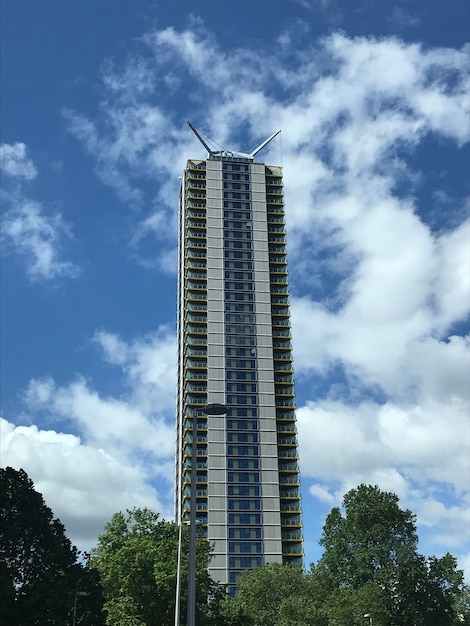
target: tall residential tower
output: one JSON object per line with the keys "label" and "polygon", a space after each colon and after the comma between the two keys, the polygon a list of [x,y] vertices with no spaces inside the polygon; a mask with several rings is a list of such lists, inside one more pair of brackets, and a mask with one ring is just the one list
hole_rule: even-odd
{"label": "tall residential tower", "polygon": [[[200,530],[214,546],[209,572],[214,580],[227,584],[232,595],[241,572],[267,562],[288,563],[303,567],[300,485],[295,416],[295,407],[283,194],[282,169],[255,162],[255,156],[275,135],[250,154],[211,150],[200,133],[189,124],[209,154],[206,160],[189,160],[184,172],[179,208],[178,365],[176,445],[176,520],[189,518],[191,503],[191,453],[193,445],[197,445],[196,494],[196,515]],[[209,403],[221,403],[228,407],[227,415],[218,416],[206,415],[200,410]]]}

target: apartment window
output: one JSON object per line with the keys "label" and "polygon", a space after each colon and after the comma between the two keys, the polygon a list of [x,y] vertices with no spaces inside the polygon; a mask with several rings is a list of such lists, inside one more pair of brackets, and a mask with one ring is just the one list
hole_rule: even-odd
{"label": "apartment window", "polygon": [[224,294],[227,301],[248,302],[254,302],[254,294],[250,293],[234,291],[228,291]]}
{"label": "apartment window", "polygon": [[[225,303],[225,311],[232,311],[240,313],[243,312],[254,312],[254,306],[255,305],[251,304],[229,303]],[[239,315],[233,316],[232,314],[230,321],[238,321],[243,322],[249,319],[253,324],[256,318],[252,315],[248,317],[243,315]],[[229,321],[227,316],[225,321]]]}
{"label": "apartment window", "polygon": [[243,540],[252,539],[261,539],[262,537],[261,528],[250,528],[230,527],[229,530],[229,539],[245,539]]}
{"label": "apartment window", "polygon": [[229,557],[229,568],[236,568],[253,569],[260,566],[263,560],[262,557],[254,557],[242,556],[238,557]]}
{"label": "apartment window", "polygon": [[[241,323],[245,323],[254,324],[255,320],[255,315],[245,315],[236,313],[238,314],[226,314],[225,319],[226,323],[234,323],[232,322]],[[242,310],[249,311],[253,311],[254,307],[253,305],[245,305]],[[237,305],[232,305],[236,308],[230,310],[240,310]]]}
{"label": "apartment window", "polygon": [[227,259],[246,259],[251,260],[252,258],[252,253],[248,251],[230,250],[225,249],[224,253],[224,257]]}
{"label": "apartment window", "polygon": [[[227,474],[228,483],[260,483],[260,476],[259,472],[230,472],[230,470]],[[254,495],[259,495],[258,493]]]}
{"label": "apartment window", "polygon": [[254,287],[253,282],[231,281],[225,281],[224,288],[228,291],[252,291]]}
{"label": "apartment window", "polygon": [[225,261],[224,265],[227,270],[229,269],[248,270],[252,270],[253,268],[253,263],[249,261]]}
{"label": "apartment window", "polygon": [[225,239],[227,240],[224,240],[224,248],[230,250],[232,249],[237,250],[251,250],[252,248],[252,242],[250,241],[245,241],[236,239],[230,240]]}
{"label": "apartment window", "polygon": [[[250,335],[254,334],[255,329],[254,325],[232,324],[227,324],[226,329],[226,334],[241,334]],[[205,321],[205,318],[202,320]]]}
{"label": "apartment window", "polygon": [[[224,218],[226,219],[239,220],[250,220],[251,218],[251,212],[247,211],[238,211],[224,210]],[[224,224],[225,226],[225,221]]]}
{"label": "apartment window", "polygon": [[245,541],[238,542],[230,541],[228,545],[228,552],[232,554],[234,553],[237,554],[262,554],[262,546],[261,542],[257,542]]}
{"label": "apartment window", "polygon": [[260,497],[260,486],[258,485],[234,484],[236,485],[228,485],[228,496]]}
{"label": "apartment window", "polygon": [[226,383],[226,391],[229,392],[252,393],[257,393],[257,385],[252,383]]}
{"label": "apartment window", "polygon": [[261,511],[261,501],[257,499],[234,499],[228,498],[228,510]]}
{"label": "apartment window", "polygon": [[245,370],[255,369],[256,365],[255,360],[230,359],[226,359],[226,367],[231,368],[237,368]]}
{"label": "apartment window", "polygon": [[227,405],[258,405],[258,399],[256,395],[235,395],[227,394]]}
{"label": "apartment window", "polygon": [[232,406],[230,412],[233,417],[258,417],[258,407],[242,407]]}
{"label": "apartment window", "polygon": [[228,513],[228,524],[233,525],[246,525],[244,526],[253,525],[261,525],[261,515],[258,513]]}
{"label": "apartment window", "polygon": [[[243,573],[242,571],[229,571],[229,583],[233,584],[237,584],[240,578]],[[229,593],[232,597],[234,596],[236,591],[235,588],[229,588]]]}
{"label": "apartment window", "polygon": [[256,345],[254,337],[247,337],[234,335],[230,335],[226,337],[226,345],[237,346],[235,345],[242,346],[254,346]]}
{"label": "apartment window", "polygon": [[258,430],[258,420],[245,420],[241,419],[241,420],[228,419],[226,423],[227,427],[227,430],[232,430],[241,431],[245,430],[249,431],[254,430]]}
{"label": "apartment window", "polygon": [[227,445],[227,456],[258,456],[259,452],[258,446],[240,445]]}
{"label": "apartment window", "polygon": [[241,458],[227,458],[227,465],[228,469],[256,470],[259,469],[259,459]]}
{"label": "apartment window", "polygon": [[227,434],[227,439],[228,443],[258,443],[258,433],[243,432],[243,433],[229,431]]}
{"label": "apartment window", "polygon": [[224,275],[225,279],[228,279],[240,281],[252,281],[253,279],[253,273],[248,271],[231,271],[225,270]]}

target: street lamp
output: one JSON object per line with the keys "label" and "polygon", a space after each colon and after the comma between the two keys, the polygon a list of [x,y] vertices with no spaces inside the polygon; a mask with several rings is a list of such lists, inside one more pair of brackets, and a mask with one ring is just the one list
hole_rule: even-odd
{"label": "street lamp", "polygon": [[372,615],[369,613],[368,613],[363,616],[364,620],[366,618],[368,618],[369,625],[372,626]]}
{"label": "street lamp", "polygon": [[76,591],[75,594],[73,612],[73,626],[76,626],[76,618],[77,604],[77,600],[79,596],[88,596],[89,594],[88,592],[78,591]]}
{"label": "street lamp", "polygon": [[[196,483],[197,479],[197,415],[193,420],[193,426],[191,462],[190,523],[189,554],[188,593],[187,620],[187,626],[195,626],[196,602],[195,604],[196,576],[196,495],[197,487]],[[213,403],[203,407],[202,412],[209,416],[220,416],[224,415],[228,412],[228,408],[225,404]]]}

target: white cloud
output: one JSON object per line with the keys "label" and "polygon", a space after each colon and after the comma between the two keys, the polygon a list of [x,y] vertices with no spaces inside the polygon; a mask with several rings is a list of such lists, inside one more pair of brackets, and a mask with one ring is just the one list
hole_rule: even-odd
{"label": "white cloud", "polygon": [[176,383],[176,347],[174,329],[168,326],[162,326],[154,333],[136,340],[130,344],[120,340],[117,336],[102,330],[95,333],[94,340],[103,350],[104,358],[111,363],[121,365],[128,384],[132,391],[133,404],[147,414],[154,412],[160,413],[174,408]]}
{"label": "white cloud", "polygon": [[[121,394],[117,397],[101,395],[82,376],[61,387],[50,377],[30,381],[23,398],[27,413],[21,418],[28,421],[40,419],[50,427],[47,431],[34,425],[16,426],[2,419],[1,464],[25,469],[48,504],[65,525],[71,539],[83,550],[93,546],[104,525],[117,510],[146,506],[159,511],[167,520],[173,516],[174,443],[175,339],[171,329],[162,327],[153,335],[128,343],[117,336],[102,330],[95,332],[94,341],[100,348],[106,361],[116,366],[116,377],[122,380]],[[157,482],[161,486],[158,495],[152,485]]]}
{"label": "white cloud", "polygon": [[31,180],[35,178],[37,174],[37,171],[32,160],[26,156],[26,147],[24,143],[18,142],[14,144],[0,144],[0,168],[3,172],[6,175],[17,178],[22,178],[26,180]]}
{"label": "white cloud", "polygon": [[72,238],[70,226],[59,213],[48,214],[42,204],[27,197],[24,192],[24,183],[35,178],[37,171],[31,159],[27,157],[25,143],[2,144],[0,153],[2,170],[10,180],[3,180],[2,200],[6,210],[3,220],[1,237],[5,252],[19,256],[24,261],[28,277],[33,281],[50,281],[66,277],[76,277],[80,270],[76,264],[61,259],[62,249],[66,240]]}
{"label": "white cloud", "polygon": [[[338,401],[324,400],[309,403],[297,410],[302,474],[314,480],[309,492],[321,502],[339,504],[344,493],[361,483],[376,484],[382,489],[396,493],[401,498],[401,505],[409,507],[418,516],[418,524],[432,529],[432,536],[427,540],[429,548],[435,551],[445,546],[462,546],[470,539],[468,522],[470,498],[470,425],[468,421],[468,404],[460,400],[442,403],[424,400],[421,405],[402,406],[389,402],[382,405],[369,401],[353,406]],[[327,485],[332,481],[335,486],[333,491]]]}
{"label": "white cloud", "polygon": [[103,349],[105,360],[120,367],[123,384],[121,397],[104,397],[83,378],[79,377],[68,385],[58,386],[51,378],[31,380],[24,396],[28,410],[45,412],[53,422],[66,422],[79,430],[86,443],[128,458],[138,459],[142,453],[155,460],[154,472],[168,479],[168,467],[165,462],[174,454],[174,432],[173,421],[166,418],[168,411],[174,409],[175,379],[175,341],[170,329],[163,328],[153,336],[128,344],[115,335],[102,331],[96,332],[94,340]]}
{"label": "white cloud", "polygon": [[63,523],[70,539],[80,550],[88,550],[96,544],[96,539],[114,513],[135,506],[142,507],[146,506],[161,512],[163,508],[154,489],[148,484],[146,472],[139,465],[126,463],[121,457],[111,455],[104,450],[83,444],[77,436],[49,430],[41,430],[34,426],[15,426],[0,417],[1,433],[1,458],[3,467],[12,466],[18,469],[23,468],[34,483],[35,489],[43,495],[46,503]]}
{"label": "white cloud", "polygon": [[66,277],[73,278],[79,274],[80,270],[78,266],[68,261],[60,260],[60,249],[63,244],[63,240],[71,237],[70,229],[68,225],[60,214],[49,216],[45,214],[41,205],[35,201],[18,198],[15,202],[15,206],[6,213],[3,221],[2,238],[7,246],[7,250],[18,255],[25,261],[27,274],[32,281],[43,281]]}

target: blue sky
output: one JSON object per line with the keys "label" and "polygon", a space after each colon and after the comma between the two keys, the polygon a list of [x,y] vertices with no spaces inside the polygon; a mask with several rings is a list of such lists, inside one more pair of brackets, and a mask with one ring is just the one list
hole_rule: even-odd
{"label": "blue sky", "polygon": [[170,519],[173,505],[176,276],[176,214],[179,177],[187,158],[204,158],[204,151],[185,124],[188,119],[224,147],[248,151],[277,129],[283,131],[262,154],[264,161],[284,167],[306,554],[307,564],[320,558],[318,542],[326,514],[348,490],[364,481],[398,493],[402,504],[417,514],[421,552],[440,555],[451,550],[469,576],[469,379],[470,228],[468,28],[470,8],[465,0],[304,0],[174,3],[146,0],[3,0],[1,4],[2,194],[2,464],[25,468],[78,547],[89,549],[115,510],[149,505]]}

